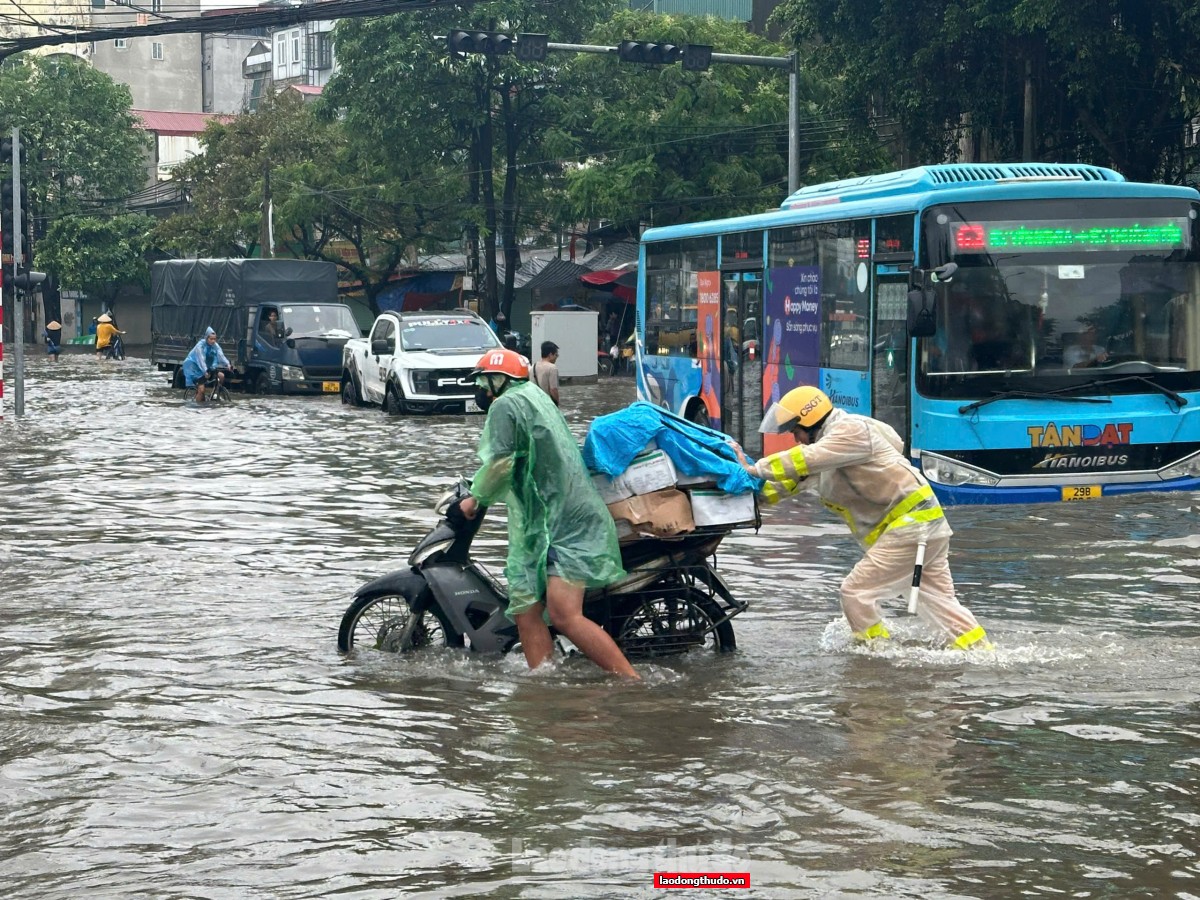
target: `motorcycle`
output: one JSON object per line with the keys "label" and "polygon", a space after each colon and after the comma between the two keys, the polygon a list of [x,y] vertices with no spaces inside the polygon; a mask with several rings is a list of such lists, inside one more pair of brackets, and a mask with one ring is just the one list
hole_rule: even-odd
{"label": "motorcycle", "polygon": [[104,354],[104,358],[110,360],[124,360],[126,357],[123,339],[120,332],[113,336],[109,344],[105,349]]}
{"label": "motorcycle", "polygon": [[[480,653],[508,653],[518,646],[517,626],[505,616],[507,598],[504,586],[470,556],[470,547],[486,515],[482,507],[472,521],[464,518],[456,505],[469,494],[467,482],[461,482],[434,507],[441,518],[412,551],[406,568],[387,573],[359,587],[342,618],[337,645],[343,654],[364,646],[387,652],[408,652],[431,646],[459,647]],[[724,581],[711,565],[711,558],[732,527],[702,529],[678,538],[643,538],[621,546],[626,577],[615,583],[585,592],[583,613],[606,630],[631,661],[674,656],[702,648],[729,653],[737,648],[731,620],[746,609],[749,603],[735,599]]]}

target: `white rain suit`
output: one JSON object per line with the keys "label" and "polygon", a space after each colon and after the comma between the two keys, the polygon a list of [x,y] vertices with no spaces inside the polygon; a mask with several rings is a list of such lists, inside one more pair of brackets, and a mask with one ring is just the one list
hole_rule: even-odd
{"label": "white rain suit", "polygon": [[903,443],[896,431],[884,422],[834,408],[807,447],[800,445],[758,460],[756,474],[767,481],[761,493],[769,504],[804,490],[815,490],[825,506],[842,516],[866,553],[840,585],[840,600],[845,615],[857,639],[887,637],[878,603],[901,596],[911,587],[918,543],[927,542],[917,608],[918,616],[946,632],[955,645],[964,649],[986,638],[973,614],[958,602],[948,561],[949,538],[953,533],[927,480],[903,457]]}

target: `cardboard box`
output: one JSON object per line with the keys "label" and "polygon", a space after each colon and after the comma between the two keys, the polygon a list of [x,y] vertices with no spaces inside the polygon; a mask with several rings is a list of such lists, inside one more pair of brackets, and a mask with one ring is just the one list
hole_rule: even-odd
{"label": "cardboard box", "polygon": [[643,452],[635,457],[620,477],[633,495],[642,495],[675,487],[677,475],[675,468],[669,457],[661,449],[648,452]]}
{"label": "cardboard box", "polygon": [[592,482],[600,496],[606,505],[616,503],[629,497],[633,496],[633,492],[624,481],[621,476],[612,477],[602,473],[592,474]]}
{"label": "cardboard box", "polygon": [[612,504],[636,495],[640,495],[675,487],[677,474],[674,466],[669,457],[662,451],[655,449],[637,455],[622,474],[612,477],[602,473],[592,474],[593,483],[605,504]]}
{"label": "cardboard box", "polygon": [[618,523],[619,537],[624,527],[619,524],[623,521],[628,523],[632,532],[636,534],[664,537],[688,533],[695,530],[688,495],[671,488],[647,494],[636,495],[608,506],[609,511]]}
{"label": "cardboard box", "polygon": [[689,475],[685,475],[681,473],[677,473],[677,485],[680,487],[708,487],[715,488],[717,476],[713,474]]}
{"label": "cardboard box", "polygon": [[689,492],[694,524],[698,527],[754,523],[755,519],[755,497],[754,493],[732,494],[714,490],[692,490]]}

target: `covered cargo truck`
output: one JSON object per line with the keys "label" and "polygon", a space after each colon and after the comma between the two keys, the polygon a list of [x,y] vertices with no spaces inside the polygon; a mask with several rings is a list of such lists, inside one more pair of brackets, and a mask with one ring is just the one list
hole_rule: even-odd
{"label": "covered cargo truck", "polygon": [[[151,361],[169,374],[172,384],[183,387],[182,363],[209,326],[213,328],[234,369],[230,381],[251,392],[296,394],[339,393],[344,344],[361,333],[349,307],[337,301],[337,267],[331,262],[285,259],[230,259],[167,260],[154,263],[151,269]],[[270,325],[270,312],[277,313],[277,325]]]}

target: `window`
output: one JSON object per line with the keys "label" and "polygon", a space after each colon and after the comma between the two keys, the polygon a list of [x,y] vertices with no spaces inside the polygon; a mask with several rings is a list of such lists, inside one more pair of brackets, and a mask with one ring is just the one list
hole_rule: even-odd
{"label": "window", "polygon": [[280,34],[276,36],[275,45],[274,62],[275,77],[281,79],[286,77],[287,69],[287,40],[286,35]]}
{"label": "window", "polygon": [[317,70],[327,70],[332,68],[332,45],[331,36],[327,31],[310,36],[309,41],[309,67]]}
{"label": "window", "polygon": [[92,8],[101,9],[105,8],[105,0],[91,0],[91,4]]}
{"label": "window", "polygon": [[162,7],[162,0],[151,0],[150,8],[152,13],[161,13]]}
{"label": "window", "polygon": [[164,59],[163,47],[163,43],[159,42],[152,42],[152,59],[160,61]]}
{"label": "window", "polygon": [[292,33],[292,63],[298,63],[301,61],[301,45],[299,31],[297,30]]}
{"label": "window", "polygon": [[114,40],[114,48],[117,50],[124,50],[128,48],[128,39],[122,38],[118,38]]}
{"label": "window", "polygon": [[647,352],[652,354],[695,357],[697,353],[696,329],[698,317],[699,273],[716,271],[717,265],[717,243],[715,237],[647,244],[646,300],[645,307]]}
{"label": "window", "polygon": [[[815,283],[818,289],[819,360],[800,358],[800,364],[863,371],[868,368],[870,321],[869,263],[870,251],[870,221],[833,222],[778,230],[770,233],[770,267],[785,270],[774,279],[778,287],[798,286],[796,293],[804,294],[801,288]],[[806,315],[807,305],[801,303],[795,305]],[[805,347],[810,353],[815,347]]]}

